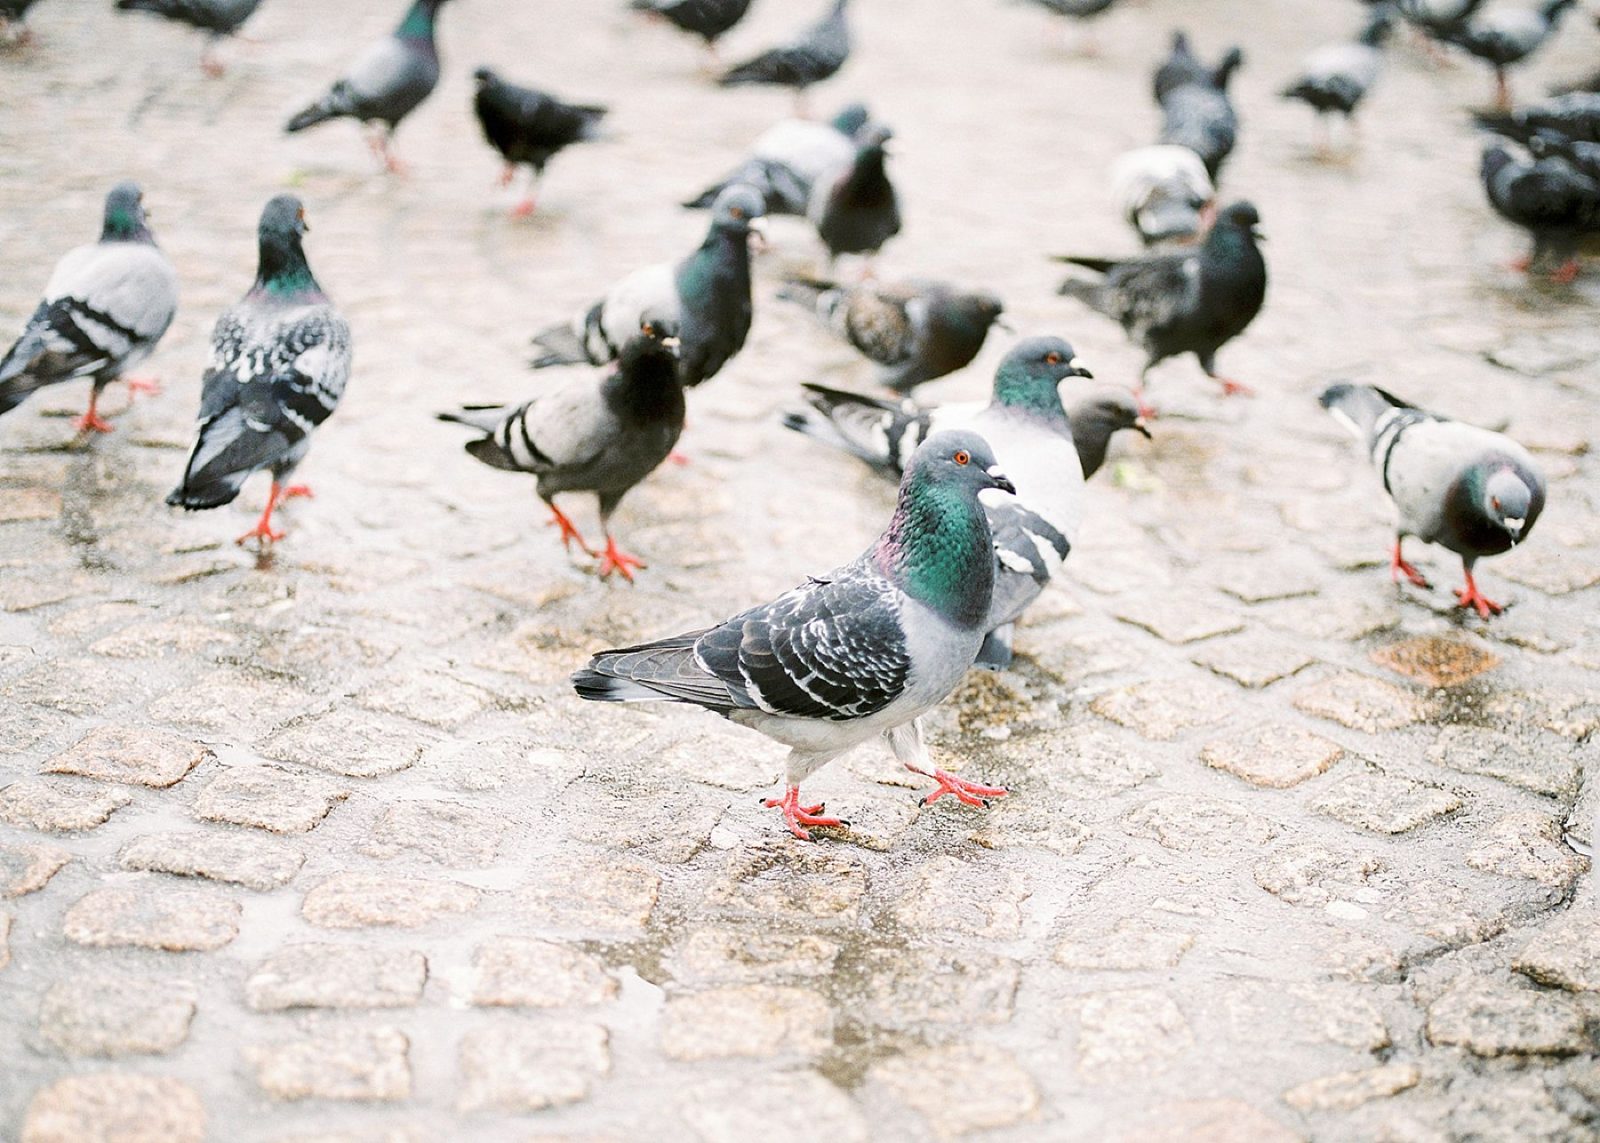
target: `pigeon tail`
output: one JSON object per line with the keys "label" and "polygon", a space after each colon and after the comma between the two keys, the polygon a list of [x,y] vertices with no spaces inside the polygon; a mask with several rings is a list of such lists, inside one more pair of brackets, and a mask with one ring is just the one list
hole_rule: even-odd
{"label": "pigeon tail", "polygon": [[293,116],[285,126],[286,133],[295,133],[326,121],[348,114],[348,108],[338,99],[339,89],[337,87],[324,97]]}
{"label": "pigeon tail", "polygon": [[509,406],[497,405],[473,405],[461,407],[457,410],[435,414],[439,421],[462,424],[486,432],[494,432],[510,411]]}
{"label": "pigeon tail", "polygon": [[583,668],[571,675],[571,681],[579,697],[590,701],[621,702],[669,701],[669,696],[627,679],[621,678],[588,668]]}
{"label": "pigeon tail", "polygon": [[568,325],[558,325],[534,335],[533,342],[544,352],[530,360],[530,367],[536,369],[558,365],[587,363],[589,359],[581,339]]}
{"label": "pigeon tail", "polygon": [[1340,382],[1328,386],[1318,398],[1322,406],[1361,440],[1368,440],[1374,432],[1376,424],[1383,415],[1396,409],[1410,407],[1407,403],[1375,386]]}
{"label": "pigeon tail", "polygon": [[243,484],[253,471],[249,469],[224,473],[198,480],[196,474],[186,473],[183,483],[166,497],[166,504],[192,511],[215,508],[230,503],[238,496]]}
{"label": "pigeon tail", "polygon": [[[1080,277],[1070,277],[1063,280],[1057,291],[1058,295],[1075,298],[1099,312],[1110,313],[1107,305],[1103,283]],[[1097,265],[1088,264],[1101,260],[1086,259],[1062,259],[1092,269],[1102,269]]]}

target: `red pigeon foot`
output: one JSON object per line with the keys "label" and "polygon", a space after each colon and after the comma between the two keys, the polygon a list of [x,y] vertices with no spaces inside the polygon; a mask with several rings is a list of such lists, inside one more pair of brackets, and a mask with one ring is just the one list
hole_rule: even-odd
{"label": "red pigeon foot", "polygon": [[928,771],[907,763],[906,768],[912,772],[934,779],[940,787],[920,801],[922,805],[930,805],[947,794],[952,795],[965,804],[987,808],[988,804],[986,799],[1006,796],[1009,791],[1004,788],[988,786],[965,780],[938,769]]}
{"label": "red pigeon foot", "polygon": [[781,808],[789,830],[800,840],[811,840],[811,835],[805,827],[846,827],[849,823],[833,817],[819,816],[825,808],[823,802],[803,807],[799,802],[799,786],[789,786],[783,798],[766,799],[763,803],[764,808]]}
{"label": "red pigeon foot", "polygon": [[1398,582],[1400,576],[1404,575],[1411,584],[1420,588],[1430,588],[1431,584],[1417,569],[1402,557],[1400,543],[1396,541],[1391,554],[1391,577],[1394,582]]}
{"label": "red pigeon foot", "polygon": [[608,535],[606,548],[602,554],[598,574],[602,579],[608,577],[612,571],[616,571],[630,583],[634,582],[633,569],[645,569],[648,565],[641,559],[618,549],[613,538]]}
{"label": "red pigeon foot", "polygon": [[1469,571],[1466,575],[1466,584],[1464,588],[1456,589],[1455,594],[1458,601],[1457,607],[1475,609],[1481,618],[1486,619],[1495,614],[1500,614],[1504,609],[1502,605],[1485,597],[1479,590],[1472,575]]}

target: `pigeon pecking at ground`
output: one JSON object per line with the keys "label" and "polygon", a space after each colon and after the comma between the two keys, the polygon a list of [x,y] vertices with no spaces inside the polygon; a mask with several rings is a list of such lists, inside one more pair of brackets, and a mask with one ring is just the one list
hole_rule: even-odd
{"label": "pigeon pecking at ground", "polygon": [[783,86],[795,89],[797,113],[804,116],[806,91],[812,85],[827,79],[839,71],[849,56],[851,47],[846,11],[848,0],[834,0],[829,13],[792,43],[769,50],[728,70],[718,81],[723,87],[754,84]]}
{"label": "pigeon pecking at ground", "polygon": [[[177,277],[170,262],[157,246],[148,227],[140,188],[130,181],[116,184],[106,198],[100,241],[71,250],[58,262],[24,331],[0,361],[0,415],[11,410],[39,388],[68,381],[88,378],[92,386],[87,412],[74,422],[77,432],[110,432],[112,427],[97,414],[101,390],[148,357],[173,321],[177,304]],[[130,391],[158,391],[155,382],[126,378]]]}
{"label": "pigeon pecking at ground", "polygon": [[990,327],[1000,321],[1004,303],[994,294],[981,291],[963,291],[945,283],[917,280],[889,284],[867,281],[850,287],[829,281],[796,278],[785,283],[778,296],[810,308],[833,334],[882,367],[878,382],[901,393],[967,366],[982,348]]}
{"label": "pigeon pecking at ground", "polygon": [[[1315,50],[1303,61],[1299,77],[1281,92],[1282,97],[1307,103],[1316,112],[1319,131],[1324,130],[1327,114],[1337,112],[1350,122],[1356,109],[1378,77],[1383,61],[1382,48],[1392,29],[1393,21],[1389,8],[1377,7],[1355,41],[1329,44]],[[1317,149],[1320,156],[1331,154],[1328,134],[1320,134]]]}
{"label": "pigeon pecking at ground", "polygon": [[405,168],[389,148],[397,125],[429,96],[439,81],[440,65],[435,39],[435,26],[438,10],[445,0],[415,0],[393,35],[373,45],[355,61],[347,75],[336,82],[326,95],[291,118],[284,129],[291,134],[331,119],[346,117],[377,125],[368,142],[390,172],[401,173]]}
{"label": "pigeon pecking at ground", "polygon": [[1571,283],[1579,273],[1578,246],[1583,235],[1600,230],[1600,184],[1559,154],[1521,162],[1504,147],[1497,144],[1485,148],[1481,165],[1481,176],[1490,205],[1505,219],[1528,231],[1534,243],[1528,255],[1511,263],[1514,269],[1530,272],[1543,267],[1553,258],[1559,261],[1551,276],[1556,282]]}
{"label": "pigeon pecking at ground", "polygon": [[1191,240],[1204,229],[1214,211],[1215,187],[1200,157],[1188,147],[1161,143],[1125,152],[1116,160],[1111,173],[1112,196],[1125,220],[1134,228],[1146,246]]}
{"label": "pigeon pecking at ground", "polygon": [[942,431],[960,429],[981,433],[1018,489],[1016,498],[987,506],[998,559],[991,612],[986,628],[990,633],[977,657],[977,664],[996,671],[1010,665],[1014,623],[1050,581],[1069,552],[1081,522],[1083,475],[1072,426],[1061,403],[1059,384],[1068,377],[1092,377],[1077,361],[1071,344],[1058,337],[1034,337],[1019,342],[1002,361],[996,373],[990,402],[922,408],[909,401],[888,401],[816,385],[804,386],[810,410],[786,416],[785,426],[857,456],[881,472],[896,477],[926,439]]}
{"label": "pigeon pecking at ground", "polygon": [[1506,70],[1530,57],[1551,37],[1566,9],[1574,5],[1577,0],[1546,0],[1537,7],[1506,7],[1493,9],[1449,30],[1443,37],[1490,65],[1495,75],[1495,107],[1508,109],[1512,103]]}
{"label": "pigeon pecking at ground", "polygon": [[1171,253],[1157,253],[1123,261],[1068,256],[1057,259],[1100,273],[1099,279],[1067,278],[1057,292],[1076,298],[1119,322],[1128,335],[1148,353],[1137,392],[1142,413],[1150,414],[1143,398],[1144,379],[1152,366],[1169,357],[1194,352],[1207,376],[1219,381],[1227,394],[1251,392],[1247,387],[1218,375],[1215,368],[1216,351],[1247,328],[1262,308],[1268,273],[1258,245],[1259,214],[1251,203],[1240,201],[1225,207],[1198,248]]}
{"label": "pigeon pecking at ground", "polygon": [[631,0],[630,9],[666,19],[681,30],[699,37],[703,40],[710,60],[715,64],[717,57],[716,41],[747,15],[751,0]]}
{"label": "pigeon pecking at ground", "polygon": [[1503,434],[1425,412],[1375,386],[1337,383],[1323,391],[1319,402],[1363,443],[1400,518],[1391,558],[1391,577],[1397,582],[1402,574],[1415,586],[1427,588],[1430,583],[1403,557],[1402,544],[1407,535],[1442,546],[1462,557],[1466,586],[1456,591],[1459,608],[1472,608],[1484,619],[1503,610],[1501,605],[1481,595],[1472,572],[1478,558],[1503,553],[1527,537],[1545,504],[1545,481],[1527,450]]}
{"label": "pigeon pecking at ground", "polygon": [[663,263],[645,267],[621,279],[604,297],[577,315],[570,323],[549,327],[532,339],[542,352],[529,363],[534,368],[580,363],[603,364],[617,358],[621,343],[636,334],[646,314],[675,324],[681,341],[678,371],[685,387],[694,387],[712,376],[743,347],[752,321],[750,250],[753,230],[763,212],[761,195],[753,188],[737,184],[718,196],[707,237],[697,250],[677,265]]}
{"label": "pigeon pecking at ground", "polygon": [[233,36],[260,4],[260,0],[117,0],[116,8],[120,10],[149,12],[179,23],[187,24],[209,34],[200,60],[203,71],[213,77],[224,75],[225,67],[215,55],[216,46],[221,39]]}
{"label": "pigeon pecking at ground", "polygon": [[803,119],[786,119],[772,126],[757,139],[750,156],[735,171],[683,204],[690,209],[709,208],[721,192],[737,182],[758,188],[766,201],[766,213],[805,216],[815,184],[854,163],[858,140],[871,120],[867,108],[858,102],[845,106],[831,121],[824,123]]}
{"label": "pigeon pecking at ground", "polygon": [[873,125],[859,138],[852,163],[832,177],[817,184],[808,203],[807,213],[829,253],[830,264],[841,254],[875,255],[888,240],[900,232],[901,220],[897,193],[886,172],[886,144],[893,134],[887,126]]}
{"label": "pigeon pecking at ground", "polygon": [[259,260],[257,278],[242,300],[221,315],[211,335],[211,357],[203,378],[199,436],[178,488],[167,497],[167,504],[197,511],[232,503],[251,474],[266,468],[272,478],[267,504],[254,528],[237,538],[239,544],[254,539],[263,547],[284,538],[272,525],[273,513],[285,499],[312,494],[307,486],[285,484],[309,450],[312,432],[335,410],[351,373],[352,343],[349,325],[321,290],[304,256],[303,236],[309,228],[301,200],[287,193],[270,199],[262,213],[258,230]]}
{"label": "pigeon pecking at ground", "polygon": [[[685,423],[685,400],[674,353],[679,345],[671,318],[646,316],[633,336],[623,344],[615,370],[572,379],[519,406],[468,406],[457,412],[440,414],[440,419],[470,425],[486,434],[467,443],[468,453],[492,467],[537,475],[537,494],[550,509],[565,548],[575,541],[584,552],[600,559],[598,573],[603,579],[615,571],[632,583],[634,570],[647,566],[642,560],[617,548],[609,520],[624,495],[659,466],[675,446]],[[569,518],[554,504],[554,494],[588,490],[598,494],[600,522],[607,541],[603,552],[590,548]]]}
{"label": "pigeon pecking at ground", "polygon": [[1230,48],[1215,67],[1206,67],[1192,52],[1185,32],[1175,32],[1171,52],[1155,73],[1153,84],[1156,100],[1162,111],[1163,121],[1159,142],[1187,147],[1201,158],[1210,177],[1214,180],[1236,144],[1238,120],[1227,91],[1232,75],[1243,62],[1243,52],[1237,47]]}
{"label": "pigeon pecking at ground", "polygon": [[820,805],[801,804],[799,786],[809,775],[848,750],[881,734],[904,767],[938,783],[924,805],[947,795],[978,806],[1007,792],[931,768],[919,719],[961,682],[984,639],[994,580],[992,537],[980,494],[988,490],[1013,491],[984,438],[973,432],[949,432],[931,436],[908,466],[891,520],[881,537],[856,560],[711,627],[632,647],[600,652],[571,677],[579,697],[597,701],[674,701],[700,705],[789,746],[785,793],[764,803],[780,810],[793,836],[808,841],[808,827],[843,826]]}
{"label": "pigeon pecking at ground", "polygon": [[555,154],[570,145],[599,138],[599,124],[608,111],[603,106],[569,104],[545,92],[512,84],[500,78],[488,67],[475,70],[474,110],[485,137],[506,162],[500,185],[509,186],[518,165],[527,165],[531,171],[526,195],[513,210],[513,216],[528,216],[535,209],[535,195],[546,164]]}

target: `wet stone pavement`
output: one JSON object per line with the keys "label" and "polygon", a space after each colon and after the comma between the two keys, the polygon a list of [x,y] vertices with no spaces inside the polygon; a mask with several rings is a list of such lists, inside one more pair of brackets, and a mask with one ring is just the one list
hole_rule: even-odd
{"label": "wet stone pavement", "polygon": [[[27,1141],[793,1140],[1587,1140],[1600,1123],[1600,922],[1590,870],[1600,718],[1599,270],[1558,289],[1504,271],[1522,243],[1484,207],[1466,115],[1488,80],[1396,47],[1354,160],[1312,163],[1306,115],[1272,97],[1304,51],[1349,27],[1355,6],[1314,0],[1130,1],[1103,23],[1099,59],[1069,56],[1037,12],[954,0],[859,4],[859,57],[815,101],[864,96],[893,127],[907,223],[879,272],[945,276],[998,289],[1022,331],[1066,333],[1101,381],[1127,383],[1140,361],[1113,326],[1056,298],[1047,252],[1127,250],[1103,181],[1115,154],[1154,135],[1147,69],[1181,19],[1209,54],[1236,37],[1251,57],[1236,86],[1245,130],[1226,187],[1260,205],[1273,275],[1266,312],[1222,362],[1260,396],[1223,401],[1187,361],[1155,372],[1156,440],[1124,442],[1094,486],[1068,578],[1030,613],[1013,673],[974,677],[929,720],[940,762],[1013,791],[989,812],[917,804],[918,786],[873,748],[832,765],[806,789],[855,824],[799,844],[759,804],[781,775],[781,748],[698,711],[583,705],[564,680],[591,650],[713,621],[855,554],[886,519],[891,489],[777,425],[800,380],[868,384],[860,362],[771,295],[780,274],[819,262],[803,226],[773,223],[749,348],[692,400],[686,467],[665,466],[624,502],[618,532],[651,562],[636,587],[603,583],[565,561],[527,482],[474,464],[434,410],[536,391],[521,363],[530,331],[573,310],[624,269],[689,249],[705,222],[674,207],[789,107],[782,94],[708,91],[692,45],[604,6],[452,4],[442,18],[446,81],[398,137],[412,177],[380,178],[348,123],[287,139],[276,126],[394,17],[389,5],[271,0],[217,82],[201,77],[193,36],[82,4],[40,4],[35,49],[0,59],[0,327],[20,329],[56,256],[92,233],[110,180],[139,178],[184,288],[178,321],[150,363],[168,392],[113,413],[114,435],[72,443],[78,387],[43,394],[0,422],[0,1137]],[[254,482],[234,507],[186,517],[161,505],[186,455],[211,321],[249,284],[260,203],[287,186],[307,201],[310,260],[356,331],[355,378],[301,471],[318,493],[284,514],[290,537],[262,561],[233,545],[266,495]],[[1507,614],[1487,625],[1451,610],[1452,559],[1416,548],[1435,591],[1392,588],[1377,482],[1312,396],[1339,376],[1373,382],[1525,440],[1550,476],[1550,507],[1525,547],[1480,569]],[[515,224],[465,107],[477,63],[612,106],[615,139],[556,160],[536,218]],[[1562,44],[1516,81],[1527,92],[1591,62],[1597,36],[1575,17]],[[1003,337],[928,397],[978,397],[1006,345]],[[759,3],[729,56],[785,32],[792,6]]]}

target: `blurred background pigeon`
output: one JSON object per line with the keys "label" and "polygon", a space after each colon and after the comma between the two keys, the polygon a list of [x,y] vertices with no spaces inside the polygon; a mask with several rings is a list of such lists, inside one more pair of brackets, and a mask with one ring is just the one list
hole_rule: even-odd
{"label": "blurred background pigeon", "polygon": [[209,34],[200,61],[203,70],[212,77],[219,77],[225,73],[225,67],[215,54],[217,44],[221,39],[233,36],[258,7],[261,0],[116,0],[118,10],[149,12],[179,23],[187,24]]}
{"label": "blurred background pigeon", "polygon": [[599,125],[608,110],[601,106],[568,104],[548,93],[506,82],[486,67],[475,70],[474,110],[486,139],[506,161],[501,186],[509,186],[518,165],[526,165],[531,171],[525,196],[511,212],[516,216],[530,215],[535,207],[535,195],[546,164],[555,154],[570,145],[599,138]]}
{"label": "blurred background pigeon", "polygon": [[806,94],[809,87],[829,78],[839,71],[848,58],[851,46],[846,11],[848,0],[835,0],[829,13],[792,43],[772,49],[728,70],[718,81],[723,87],[755,84],[794,88],[797,114],[806,114]]}
{"label": "blurred background pigeon", "polygon": [[1213,181],[1236,144],[1238,120],[1227,91],[1232,75],[1243,62],[1242,49],[1233,46],[1213,68],[1203,65],[1190,48],[1185,32],[1175,32],[1171,52],[1155,73],[1153,88],[1164,118],[1158,142],[1187,147],[1199,156]]}
{"label": "blurred background pigeon", "polygon": [[1381,6],[1375,9],[1357,40],[1326,45],[1314,51],[1303,61],[1300,76],[1280,93],[1284,98],[1304,102],[1315,111],[1319,130],[1317,149],[1319,155],[1331,155],[1331,139],[1326,129],[1326,115],[1338,112],[1348,123],[1378,76],[1382,65],[1382,48],[1392,29],[1393,18],[1389,8]]}
{"label": "blurred background pigeon", "polygon": [[1572,283],[1579,271],[1577,248],[1582,235],[1600,230],[1600,184],[1577,169],[1567,158],[1557,155],[1525,161],[1515,158],[1506,147],[1496,144],[1485,148],[1481,165],[1481,175],[1489,203],[1500,216],[1529,232],[1533,244],[1527,256],[1512,263],[1513,268],[1529,272],[1547,267],[1552,259],[1558,263],[1550,275],[1555,282]]}
{"label": "blurred background pigeon", "polygon": [[720,193],[735,182],[754,186],[765,196],[767,214],[805,215],[816,183],[854,163],[857,147],[871,118],[866,107],[856,102],[845,107],[830,121],[821,123],[805,119],[786,119],[772,126],[757,139],[751,154],[740,167],[683,205],[692,209],[709,208]]}
{"label": "blurred background pigeon", "polygon": [[1111,173],[1112,196],[1124,218],[1147,246],[1192,240],[1202,231],[1214,210],[1215,188],[1202,159],[1188,147],[1160,143],[1127,151],[1116,160]]}
{"label": "blurred background pigeon", "polygon": [[1507,75],[1508,69],[1526,60],[1545,43],[1556,29],[1561,16],[1577,0],[1547,0],[1537,7],[1499,7],[1480,14],[1444,33],[1444,38],[1492,66],[1495,78],[1495,106],[1504,109],[1511,107],[1512,101]]}
{"label": "blurred background pigeon", "polygon": [[716,41],[745,17],[752,0],[631,0],[630,9],[664,19],[684,31],[699,37],[704,41],[709,61],[714,65],[718,59]]}

